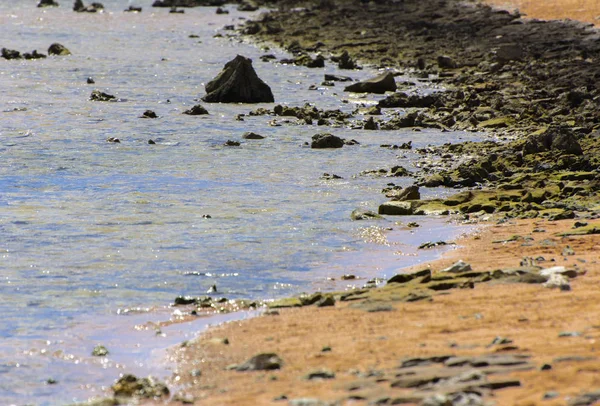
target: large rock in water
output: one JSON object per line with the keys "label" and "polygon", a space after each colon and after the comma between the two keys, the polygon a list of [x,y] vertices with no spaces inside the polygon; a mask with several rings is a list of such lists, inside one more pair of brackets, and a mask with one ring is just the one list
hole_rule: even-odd
{"label": "large rock in water", "polygon": [[344,90],[346,91],[360,93],[373,93],[382,94],[388,91],[396,91],[397,88],[394,76],[391,72],[386,72],[373,78],[347,86]]}
{"label": "large rock in water", "polygon": [[274,98],[270,87],[258,77],[252,65],[251,59],[238,55],[234,59],[225,64],[224,68],[215,79],[211,81],[205,86],[207,94],[201,100],[208,102],[237,103],[259,103],[263,102],[267,103],[274,102]]}

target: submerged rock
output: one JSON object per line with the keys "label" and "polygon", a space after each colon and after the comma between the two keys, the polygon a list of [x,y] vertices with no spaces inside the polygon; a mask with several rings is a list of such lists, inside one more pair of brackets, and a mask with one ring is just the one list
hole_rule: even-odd
{"label": "submerged rock", "polygon": [[397,87],[394,76],[391,72],[387,72],[365,81],[355,83],[346,87],[345,87],[344,91],[359,93],[371,93],[382,94],[388,91],[396,91]]}
{"label": "submerged rock", "polygon": [[115,397],[122,397],[129,398],[133,397],[142,398],[160,398],[169,395],[169,390],[166,385],[157,381],[152,377],[142,378],[138,378],[134,375],[130,374],[126,374],[115,383],[112,387]]}
{"label": "submerged rock", "polygon": [[174,7],[187,7],[210,6],[221,6],[225,4],[225,0],[155,0],[151,7],[163,7],[167,8]]}
{"label": "submerged rock", "polygon": [[344,144],[344,140],[334,135],[327,133],[321,133],[313,135],[312,139],[311,148],[317,149],[334,148],[341,148]]}
{"label": "submerged rock", "polygon": [[112,95],[102,92],[98,90],[94,90],[91,94],[90,99],[92,101],[100,101],[104,102],[109,101],[116,101],[116,96]]}
{"label": "submerged rock", "polygon": [[6,59],[8,60],[15,59],[22,59],[22,57],[19,51],[5,48],[2,48],[1,52],[1,56]]}
{"label": "submerged rock", "polygon": [[208,102],[237,103],[270,103],[275,101],[270,87],[258,77],[252,65],[252,60],[238,54],[234,59],[226,63],[224,68],[215,79],[206,84],[206,89],[207,93],[201,100]]}
{"label": "submerged rock", "polygon": [[192,107],[192,108],[185,111],[181,114],[192,115],[205,115],[209,114],[208,111],[201,105],[199,104]]}
{"label": "submerged rock", "polygon": [[48,54],[51,55],[57,55],[62,56],[71,55],[71,52],[64,46],[58,43],[52,43],[48,49]]}
{"label": "submerged rock", "polygon": [[103,4],[95,2],[88,6],[85,6],[82,0],[75,0],[73,7],[73,11],[78,12],[89,12],[91,13],[95,12],[102,11],[104,8]]}
{"label": "submerged rock", "polygon": [[58,7],[59,5],[56,1],[52,0],[40,0],[40,1],[37,6],[38,8],[45,7]]}

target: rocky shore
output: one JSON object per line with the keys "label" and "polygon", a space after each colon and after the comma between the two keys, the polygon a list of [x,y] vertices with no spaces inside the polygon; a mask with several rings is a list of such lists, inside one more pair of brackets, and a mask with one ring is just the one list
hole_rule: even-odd
{"label": "rocky shore", "polygon": [[[600,244],[599,197],[600,181],[599,95],[596,83],[600,75],[600,34],[589,25],[572,21],[538,21],[476,2],[448,0],[394,1],[321,0],[304,2],[278,1],[276,10],[246,23],[239,31],[257,40],[283,47],[295,56],[289,62],[317,68],[331,62],[350,71],[366,63],[397,74],[409,73],[445,88],[445,92],[421,94],[409,85],[387,94],[367,120],[373,130],[432,127],[447,131],[481,131],[496,134],[496,141],[463,143],[419,150],[420,160],[412,171],[389,170],[415,179],[412,188],[384,191],[391,200],[378,208],[381,215],[461,214],[462,218],[488,220],[481,232],[456,242],[460,247],[439,261],[400,272],[380,288],[363,287],[359,278],[352,290],[330,294],[317,293],[271,303],[262,317],[218,327],[173,352],[180,365],[169,385],[183,388],[168,401],[173,404],[255,405],[259,404],[320,405],[386,405],[391,404],[440,405],[591,405],[600,399],[597,377],[600,361],[596,353],[600,308],[596,290],[600,278],[597,251]],[[252,113],[293,117],[311,124],[313,120],[344,119],[313,108],[277,107],[273,110]],[[418,188],[455,187],[458,193],[444,199],[421,199]],[[130,379],[136,386],[125,396],[165,398],[165,394],[145,396],[142,383]],[[445,242],[432,242],[428,249]]]}

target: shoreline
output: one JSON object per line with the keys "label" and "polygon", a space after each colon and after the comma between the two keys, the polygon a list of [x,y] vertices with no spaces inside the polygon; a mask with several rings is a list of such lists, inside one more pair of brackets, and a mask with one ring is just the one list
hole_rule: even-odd
{"label": "shoreline", "polygon": [[[462,247],[431,263],[431,270],[441,270],[460,258],[469,263],[476,272],[489,272],[499,268],[519,268],[522,258],[553,255],[555,259],[536,262],[539,266],[565,265],[582,273],[570,281],[573,290],[567,292],[512,280],[495,283],[476,283],[473,289],[452,289],[431,295],[423,300],[407,301],[393,294],[388,297],[369,291],[355,301],[336,301],[335,306],[269,310],[265,316],[212,328],[192,344],[176,351],[180,367],[177,382],[191,388],[171,399],[172,404],[209,401],[216,404],[247,405],[280,403],[320,405],[341,402],[390,404],[402,398],[408,404],[418,404],[425,398],[414,389],[390,385],[398,381],[400,361],[413,357],[427,358],[436,356],[487,357],[501,355],[527,358],[527,369],[502,371],[491,380],[507,384],[505,389],[482,390],[482,399],[500,404],[564,404],[600,386],[593,376],[600,364],[594,355],[597,333],[592,319],[600,310],[593,300],[599,267],[592,254],[600,243],[597,235],[558,237],[557,232],[572,230],[578,220],[600,228],[597,220],[597,186],[588,184],[598,176],[577,160],[574,174],[555,182],[574,182],[573,189],[587,187],[588,194],[555,195],[545,194],[544,199],[558,203],[549,208],[520,194],[518,201],[524,207],[511,207],[505,223],[486,226],[477,237],[467,237]],[[442,74],[442,82],[461,89],[469,89],[471,96],[485,93],[478,105],[454,107],[453,117],[465,113],[465,119],[448,126],[448,111],[435,108],[424,113],[423,126],[442,121],[444,127],[486,130],[516,141],[492,150],[477,146],[456,151],[440,148],[434,154],[452,153],[453,158],[466,154],[476,154],[479,166],[483,155],[521,151],[524,136],[566,121],[582,146],[584,155],[593,155],[599,147],[595,136],[594,109],[586,102],[597,98],[597,89],[589,87],[577,94],[564,89],[569,86],[582,87],[591,76],[560,78],[561,67],[553,78],[559,90],[540,99],[539,88],[532,82],[535,78],[514,73],[532,59],[521,57],[503,62],[499,70],[490,65],[497,63],[498,53],[490,57],[473,50],[449,51],[451,59],[461,59],[460,67],[437,69],[434,56],[439,38],[432,38],[434,52],[426,51],[430,58],[426,74]],[[273,371],[241,372],[228,369],[261,352],[274,352],[283,359],[282,369]],[[384,67],[397,66],[388,60],[389,49],[378,51],[390,38],[355,43],[357,60],[370,59]],[[306,33],[286,35],[271,26],[276,19],[258,22],[263,26],[263,39],[281,35],[288,40],[298,37],[302,48],[310,52],[315,42],[310,40],[312,27],[306,27]],[[493,168],[474,182],[491,188],[510,183],[507,176],[499,180],[496,173],[515,169],[508,164],[502,168]],[[440,184],[468,187],[473,175],[451,178],[456,166],[448,163],[431,169],[449,174]],[[522,109],[533,101],[543,104],[543,112],[520,111],[507,121],[504,109],[512,98],[524,97],[510,109]],[[488,217],[489,212],[467,200],[471,205],[462,212],[475,219]],[[500,76],[508,71],[514,81],[527,80],[525,97]],[[536,165],[556,161],[555,151],[536,151]],[[476,74],[482,63],[487,63],[487,73],[474,82],[467,76]],[[491,12],[492,18],[516,20],[515,16],[505,12]],[[328,9],[313,9],[311,17],[328,18]],[[525,49],[501,48],[506,44],[494,43],[504,52],[521,54]],[[574,162],[570,161],[561,168],[551,168],[546,177],[569,168]],[[405,69],[414,70],[418,60],[416,52]],[[340,46],[327,43],[322,49],[340,50]],[[427,177],[417,175],[417,181],[429,186]],[[567,23],[575,31],[585,29],[576,23]],[[582,100],[577,106],[570,106],[573,96]],[[293,28],[293,15],[288,13],[286,22]],[[570,55],[571,62],[589,59]],[[293,401],[312,397],[308,404]],[[573,217],[560,218],[566,212],[574,212]],[[525,191],[532,185],[522,178]],[[506,86],[512,91],[498,96]],[[592,317],[572,318],[573,313]],[[400,43],[393,52],[403,53]],[[482,104],[491,110],[478,111]],[[526,219],[534,211],[536,219]],[[535,175],[532,184],[541,181]],[[418,264],[412,271],[423,270]],[[483,59],[474,65],[478,55]],[[394,60],[403,60],[398,53]]]}

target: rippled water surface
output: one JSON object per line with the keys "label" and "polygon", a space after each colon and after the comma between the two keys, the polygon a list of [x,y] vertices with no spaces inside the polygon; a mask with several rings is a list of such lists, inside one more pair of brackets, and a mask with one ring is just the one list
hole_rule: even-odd
{"label": "rippled water surface", "polygon": [[[106,0],[103,14],[79,14],[71,11],[72,1],[59,0],[60,8],[38,9],[35,1],[3,0],[0,4],[0,46],[30,53],[34,48],[43,53],[56,41],[68,47],[74,55],[27,61],[0,60],[0,390],[1,404],[65,404],[101,394],[121,371],[158,372],[159,361],[145,369],[143,359],[159,359],[155,352],[200,329],[204,323],[174,327],[157,335],[147,322],[171,315],[167,307],[177,295],[203,295],[213,283],[228,298],[272,298],[315,288],[334,288],[326,279],[351,272],[365,278],[390,276],[397,269],[428,258],[416,255],[415,243],[453,237],[459,230],[442,219],[418,219],[423,226],[413,231],[396,226],[394,217],[377,222],[351,222],[349,215],[356,208],[376,210],[385,199],[380,190],[389,182],[409,185],[410,179],[357,176],[360,171],[402,165],[410,168],[416,155],[381,148],[380,144],[411,141],[417,147],[467,138],[467,134],[401,131],[387,132],[326,128],[335,135],[358,140],[361,144],[336,150],[312,150],[303,144],[323,127],[293,125],[269,126],[270,116],[248,117],[239,122],[235,116],[267,105],[235,105],[203,104],[211,114],[207,116],[181,115],[205,94],[204,87],[237,53],[252,58],[258,75],[271,86],[277,103],[298,106],[308,102],[325,109],[355,110],[358,103],[376,99],[352,99],[340,86],[307,90],[323,81],[323,73],[337,73],[363,80],[377,73],[374,69],[341,73],[333,66],[314,70],[259,61],[266,50],[228,37],[222,27],[252,16],[229,7],[230,15],[216,15],[214,8],[186,9],[185,14],[169,14],[167,9],[152,9],[149,1],[138,1],[143,13],[123,13],[129,1]],[[103,103],[88,101],[94,88],[118,96],[119,102]],[[91,359],[90,352],[98,342],[113,350],[107,359]],[[245,131],[254,131],[267,137],[259,141],[242,140]],[[149,313],[122,316],[122,309],[155,309]],[[159,119],[138,118],[147,108],[157,112]],[[324,172],[342,176],[342,180],[321,180]],[[227,140],[242,141],[241,147],[223,147]],[[281,50],[270,49],[278,58],[287,57]],[[120,144],[106,142],[109,137],[120,138]],[[96,84],[85,83],[90,76]]]}

